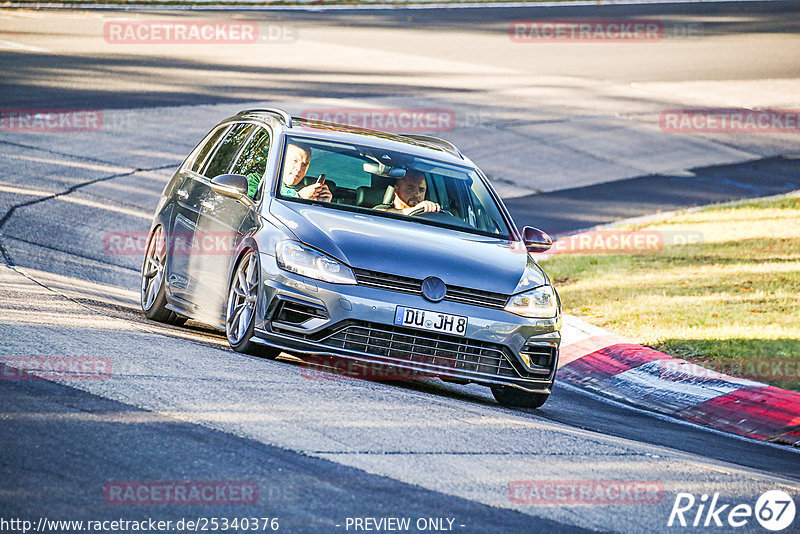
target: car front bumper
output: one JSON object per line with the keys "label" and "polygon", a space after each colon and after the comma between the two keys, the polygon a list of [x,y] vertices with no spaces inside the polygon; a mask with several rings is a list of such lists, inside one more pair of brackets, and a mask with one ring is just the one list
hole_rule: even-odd
{"label": "car front bumper", "polygon": [[[254,341],[296,353],[337,358],[396,367],[410,372],[412,376],[435,376],[490,385],[510,385],[530,392],[549,393],[555,376],[560,340],[560,315],[551,319],[528,319],[499,309],[444,301],[433,303],[418,295],[355,285],[332,284],[289,273],[278,268],[274,256],[260,254],[263,288]],[[402,306],[467,317],[469,321],[464,337],[396,326],[394,322],[397,306]]]}

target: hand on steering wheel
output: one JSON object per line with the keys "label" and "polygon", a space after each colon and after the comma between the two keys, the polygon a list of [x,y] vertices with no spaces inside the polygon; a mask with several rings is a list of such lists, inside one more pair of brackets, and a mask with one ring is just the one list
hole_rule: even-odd
{"label": "hand on steering wheel", "polygon": [[409,216],[417,215],[423,213],[429,213],[438,212],[442,211],[440,205],[428,200],[424,200],[418,204],[413,209],[405,214]]}
{"label": "hand on steering wheel", "polygon": [[448,210],[442,209],[435,211],[426,211],[424,207],[417,207],[406,215],[413,216],[418,215],[424,213],[443,213],[448,215],[453,216]]}

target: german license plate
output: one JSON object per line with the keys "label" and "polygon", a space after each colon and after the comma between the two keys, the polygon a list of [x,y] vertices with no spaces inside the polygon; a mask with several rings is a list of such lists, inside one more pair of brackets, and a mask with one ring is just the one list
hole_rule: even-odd
{"label": "german license plate", "polygon": [[468,323],[467,317],[453,315],[401,306],[397,306],[394,323],[396,325],[462,336],[465,335]]}

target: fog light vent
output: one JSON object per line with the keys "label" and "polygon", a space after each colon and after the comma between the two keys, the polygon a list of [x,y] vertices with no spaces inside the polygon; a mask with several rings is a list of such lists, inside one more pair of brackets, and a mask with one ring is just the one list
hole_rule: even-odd
{"label": "fog light vent", "polygon": [[281,299],[272,314],[272,319],[273,323],[280,323],[288,325],[298,326],[313,318],[326,319],[329,317],[323,308],[301,302]]}
{"label": "fog light vent", "polygon": [[556,359],[557,347],[553,344],[542,342],[529,342],[520,350],[520,357],[527,368],[531,373],[540,374],[549,374],[553,366]]}

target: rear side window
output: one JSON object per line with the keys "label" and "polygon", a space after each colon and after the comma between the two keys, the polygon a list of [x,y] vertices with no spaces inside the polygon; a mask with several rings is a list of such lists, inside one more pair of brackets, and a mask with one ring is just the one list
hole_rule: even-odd
{"label": "rear side window", "polygon": [[248,195],[256,200],[260,198],[261,184],[266,168],[270,145],[270,135],[267,129],[259,127],[247,143],[234,164],[231,168],[230,173],[243,175],[247,177],[249,184]]}
{"label": "rear side window", "polygon": [[191,167],[191,171],[199,173],[206,158],[222,135],[228,130],[228,127],[220,127],[211,135],[197,154]]}
{"label": "rear side window", "polygon": [[238,159],[231,169],[231,173],[236,174],[247,175],[253,173],[257,173],[262,176],[265,170],[270,146],[270,138],[269,133],[266,129],[258,128],[258,130],[250,140],[242,151]]}
{"label": "rear side window", "polygon": [[202,174],[210,179],[227,172],[239,150],[255,126],[251,124],[238,124],[232,127],[220,144],[216,152],[206,167],[205,171]]}

